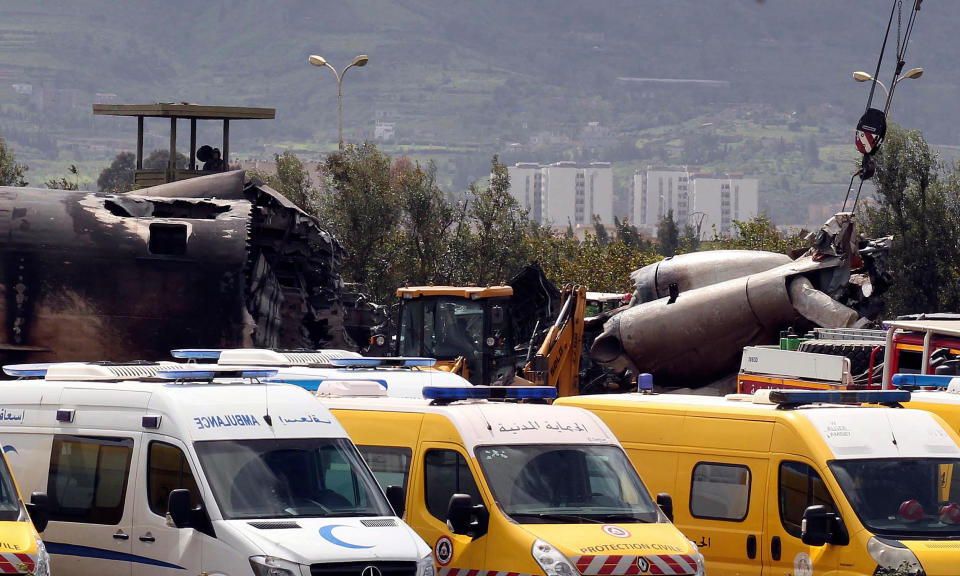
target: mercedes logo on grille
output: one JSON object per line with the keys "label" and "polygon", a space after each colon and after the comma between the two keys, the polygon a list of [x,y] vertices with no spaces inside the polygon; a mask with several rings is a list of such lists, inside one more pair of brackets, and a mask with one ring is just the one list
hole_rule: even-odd
{"label": "mercedes logo on grille", "polygon": [[381,570],[378,567],[370,565],[372,566],[367,566],[361,571],[361,576],[382,576]]}

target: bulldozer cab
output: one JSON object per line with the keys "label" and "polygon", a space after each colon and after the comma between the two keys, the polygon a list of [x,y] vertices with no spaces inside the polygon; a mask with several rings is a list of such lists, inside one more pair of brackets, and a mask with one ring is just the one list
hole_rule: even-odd
{"label": "bulldozer cab", "polygon": [[476,385],[508,381],[513,375],[515,370],[515,354],[509,306],[513,291],[510,286],[480,287],[431,287],[402,287],[396,292],[401,302],[398,326],[397,355],[436,358],[438,366],[459,373]]}

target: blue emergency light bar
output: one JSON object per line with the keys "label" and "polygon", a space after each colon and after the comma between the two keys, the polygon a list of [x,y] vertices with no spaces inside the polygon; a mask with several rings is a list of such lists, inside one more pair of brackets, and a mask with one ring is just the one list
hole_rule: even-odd
{"label": "blue emergency light bar", "polygon": [[960,377],[948,375],[932,375],[908,374],[898,373],[891,376],[891,383],[894,387],[899,388],[927,387],[936,388],[948,388],[950,384],[955,382],[960,386]]}
{"label": "blue emergency light bar", "polygon": [[330,360],[331,365],[339,367],[360,368],[393,367],[433,367],[436,363],[436,359],[432,358],[414,357],[363,357],[359,358],[334,358]]}
{"label": "blue emergency light bar", "polygon": [[800,405],[818,403],[841,404],[892,404],[910,401],[911,396],[909,391],[893,390],[878,391],[874,390],[835,390],[829,391],[807,390],[770,390],[769,395],[770,402],[781,405]]}
{"label": "blue emergency light bar", "polygon": [[320,378],[302,378],[294,376],[282,376],[277,378],[270,378],[266,381],[272,383],[283,383],[295,385],[310,391],[317,391],[324,382],[338,382],[347,383],[351,382],[364,383],[375,383],[383,387],[385,391],[389,387],[386,381],[382,379],[365,378],[359,379],[350,379],[338,377]]}
{"label": "blue emergency light bar", "polygon": [[33,364],[23,364],[7,365],[3,367],[3,372],[9,376],[20,378],[42,378],[46,376],[47,370],[51,363],[35,363]]}
{"label": "blue emergency light bar", "polygon": [[460,387],[438,386],[426,386],[421,389],[423,397],[438,403],[446,403],[464,400],[514,399],[519,400],[551,400],[557,398],[557,392],[556,388],[545,386],[466,386]]}
{"label": "blue emergency light bar", "polygon": [[211,367],[201,369],[193,368],[177,368],[160,370],[156,373],[159,378],[174,380],[212,380],[216,378],[233,378],[252,379],[269,378],[277,375],[278,371],[275,369],[247,369],[232,367]]}
{"label": "blue emergency light bar", "polygon": [[178,359],[199,360],[218,360],[222,351],[221,349],[176,349],[171,351],[171,356]]}

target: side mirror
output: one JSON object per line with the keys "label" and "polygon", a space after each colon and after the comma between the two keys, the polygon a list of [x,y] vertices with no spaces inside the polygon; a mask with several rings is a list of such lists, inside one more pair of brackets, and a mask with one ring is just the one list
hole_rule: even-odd
{"label": "side mirror", "polygon": [[473,509],[472,498],[466,494],[453,494],[449,500],[447,514],[447,523],[448,527],[453,533],[465,535],[470,532],[470,526]]}
{"label": "side mirror", "polygon": [[30,503],[25,506],[37,532],[42,533],[45,529],[49,521],[49,502],[48,495],[44,492],[33,492],[30,499]]}
{"label": "side mirror", "polygon": [[667,493],[657,493],[656,502],[660,509],[670,522],[674,522],[673,504],[671,495]]}
{"label": "side mirror", "polygon": [[171,491],[168,497],[168,512],[167,510],[168,523],[178,528],[185,528],[190,527],[192,514],[191,511],[191,497],[189,489],[176,489]]}
{"label": "side mirror", "polygon": [[489,522],[489,513],[483,503],[473,505],[471,496],[464,494],[453,494],[448,504],[447,519],[448,528],[455,534],[468,535],[475,539],[480,537],[487,533]]}
{"label": "side mirror", "polygon": [[386,496],[396,515],[401,518],[404,516],[405,510],[405,493],[403,487],[394,485],[389,485],[386,489]]}
{"label": "side mirror", "polygon": [[803,515],[801,527],[801,539],[803,543],[812,546],[821,546],[831,541],[833,534],[832,528],[834,523],[835,515],[827,510],[826,506],[822,505],[814,505],[806,508]]}

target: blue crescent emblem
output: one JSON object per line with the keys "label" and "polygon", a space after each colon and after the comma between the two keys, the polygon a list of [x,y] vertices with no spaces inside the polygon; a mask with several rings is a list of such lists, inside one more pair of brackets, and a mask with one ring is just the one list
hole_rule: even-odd
{"label": "blue crescent emblem", "polygon": [[2,447],[3,453],[7,453],[12,452],[16,454],[18,454],[18,452],[16,448],[12,445],[5,445]]}
{"label": "blue crescent emblem", "polygon": [[345,527],[345,525],[330,525],[319,528],[319,533],[321,537],[331,543],[341,547],[353,549],[364,549],[373,548],[374,546],[357,545],[343,541],[333,535],[333,529],[340,527]]}

